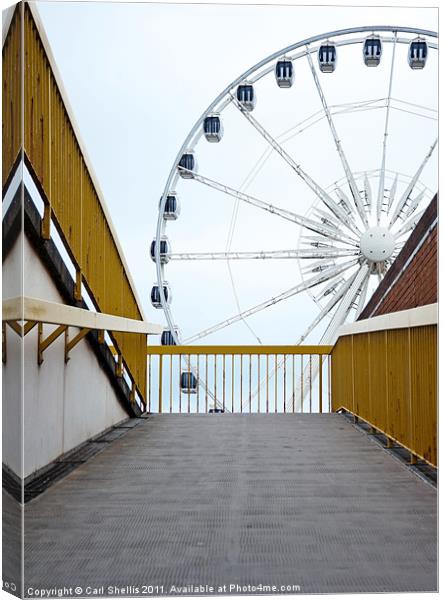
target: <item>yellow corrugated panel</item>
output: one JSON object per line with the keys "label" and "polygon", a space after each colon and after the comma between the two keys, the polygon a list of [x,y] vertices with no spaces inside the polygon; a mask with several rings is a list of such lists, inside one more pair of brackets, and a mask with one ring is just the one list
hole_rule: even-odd
{"label": "yellow corrugated panel", "polygon": [[21,124],[21,40],[21,6],[17,4],[2,51],[2,166],[2,184],[4,186],[16,159],[21,150],[22,139]]}
{"label": "yellow corrugated panel", "polygon": [[388,401],[387,392],[387,356],[386,331],[379,331],[368,334],[369,370],[369,396],[371,404],[370,411],[375,426],[382,430],[386,430],[387,424],[387,405]]}
{"label": "yellow corrugated panel", "polygon": [[[138,374],[137,381],[140,382],[140,390],[142,394],[146,399],[147,395],[147,362],[146,360],[142,362],[137,360],[137,364]],[[144,354],[146,357],[146,351],[148,339],[147,335],[136,336],[137,342],[137,356]]]}
{"label": "yellow corrugated panel", "polygon": [[[404,446],[413,454],[436,466],[437,462],[437,356],[436,325],[366,333],[340,337],[332,353],[332,402],[333,410],[343,407],[364,420]],[[353,385],[349,385],[352,372]]]}
{"label": "yellow corrugated panel", "polygon": [[[103,304],[103,309],[105,313],[119,315],[126,307],[127,311],[131,311],[131,298],[126,297],[124,301],[129,302],[126,306],[123,299],[124,279],[124,270],[117,250],[108,227],[107,227],[105,238],[105,284],[107,291]],[[126,316],[130,317],[130,313],[128,312]]]}
{"label": "yellow corrugated panel", "polygon": [[352,336],[348,336],[339,338],[331,354],[332,402],[332,410],[335,411],[342,407],[353,412],[353,406],[352,353]]}
{"label": "yellow corrugated panel", "polygon": [[354,400],[355,412],[367,420],[371,414],[371,400],[369,390],[369,341],[367,333],[353,335],[353,378]]}
{"label": "yellow corrugated panel", "polygon": [[79,265],[82,266],[82,251],[81,242],[82,236],[78,234],[82,229],[82,171],[83,167],[82,156],[74,135],[55,82],[51,76],[51,203],[54,214],[63,232],[69,247]]}
{"label": "yellow corrugated panel", "polygon": [[[31,164],[31,172],[40,184],[41,190],[56,222],[60,234],[87,288],[101,311],[137,319],[142,318],[139,309],[107,220],[83,157],[32,16],[29,7],[25,4],[25,50],[25,80],[24,117],[26,122],[24,145],[26,154]],[[116,336],[116,341],[138,389],[145,395],[146,385],[146,335],[144,343],[141,336]],[[19,38],[19,20],[16,16],[8,36],[10,40],[4,48],[3,58],[4,74],[4,89],[10,98],[17,96],[17,89],[5,84],[12,80],[14,56],[20,56]],[[7,158],[4,162],[3,176],[5,180],[19,147],[16,139],[8,129],[17,115],[7,112],[8,101],[4,107],[4,139],[12,139],[5,145]],[[21,81],[18,75],[14,81]]]}
{"label": "yellow corrugated panel", "polygon": [[36,28],[29,11],[25,9],[24,89],[25,122],[24,141],[24,149],[42,186],[47,194],[50,195],[51,189],[50,166],[50,132],[49,87],[50,68]]}
{"label": "yellow corrugated panel", "polygon": [[[142,350],[146,355],[146,347],[147,341],[145,335],[119,334],[118,339],[119,339],[123,354],[130,370],[137,373],[137,379],[140,391],[141,391],[145,397],[146,368],[146,361],[142,362],[135,359]],[[128,281],[124,273],[122,277],[124,283],[123,288],[123,304],[128,306],[129,302],[128,294],[130,289]],[[140,314],[136,306],[133,306],[128,314],[129,318],[140,319]]]}
{"label": "yellow corrugated panel", "polygon": [[82,269],[89,286],[98,304],[103,311],[105,302],[105,290],[104,261],[105,239],[106,224],[104,215],[99,204],[96,192],[89,174],[85,172],[82,181],[83,196],[82,215],[82,256],[83,260]]}
{"label": "yellow corrugated panel", "polygon": [[394,438],[407,447],[411,447],[410,414],[410,376],[409,353],[409,329],[387,330],[387,364],[388,368],[387,379],[388,390],[387,413],[387,431],[388,435]]}
{"label": "yellow corrugated panel", "polygon": [[410,332],[411,378],[412,440],[412,445],[417,454],[433,464],[437,464],[437,368],[436,359],[437,353],[436,340],[437,326],[424,327],[412,328]]}

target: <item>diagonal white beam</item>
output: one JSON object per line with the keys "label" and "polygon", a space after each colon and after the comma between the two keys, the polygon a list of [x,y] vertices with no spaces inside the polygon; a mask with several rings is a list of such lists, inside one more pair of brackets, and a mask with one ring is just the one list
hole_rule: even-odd
{"label": "diagonal white beam", "polygon": [[418,181],[427,163],[432,155],[435,148],[438,140],[436,139],[428,151],[425,157],[421,163],[418,169],[412,178],[394,210],[390,222],[390,228],[400,216],[408,201],[410,196]]}
{"label": "diagonal white beam", "polygon": [[359,243],[344,233],[320,223],[274,205],[260,200],[252,196],[211,179],[195,172],[188,171],[193,175],[192,179],[244,202],[251,205],[274,214],[324,236],[350,245],[358,247]]}
{"label": "diagonal white beam", "polygon": [[308,273],[313,272],[320,272],[324,271],[334,265],[334,261],[327,257],[312,263],[303,266],[304,272],[308,274]]}
{"label": "diagonal white beam", "polygon": [[352,260],[337,266],[332,267],[308,280],[303,282],[276,296],[269,299],[234,316],[218,323],[192,336],[183,342],[185,344],[190,344],[197,340],[207,336],[250,316],[278,303],[328,280],[356,264],[357,260]]}
{"label": "diagonal white beam", "polygon": [[354,302],[369,271],[369,267],[367,263],[363,263],[357,273],[353,282],[343,300],[338,308],[338,310],[321,338],[322,342],[326,340],[332,340],[337,329],[345,320]]}
{"label": "diagonal white beam", "polygon": [[409,218],[416,210],[418,206],[422,200],[425,194],[425,189],[424,189],[414,198],[410,204],[406,213],[406,218]]}
{"label": "diagonal white beam", "polygon": [[[331,311],[343,297],[355,279],[357,273],[355,272],[352,276],[343,283],[324,308],[316,317],[314,320],[300,336],[296,341],[294,345],[300,345],[316,327]],[[260,389],[268,379],[269,380],[274,376],[276,372],[283,364],[282,358],[277,365],[271,369],[271,371],[265,375],[259,383],[252,397],[256,398]]]}
{"label": "diagonal white beam", "polygon": [[234,104],[245,117],[284,160],[318,197],[345,226],[357,235],[360,235],[359,230],[353,220],[334,200],[320,185],[297,164],[285,150],[265,128],[253,117],[251,113],[245,110],[232,94],[232,99]]}
{"label": "diagonal white beam", "polygon": [[395,233],[395,237],[398,238],[405,234],[409,231],[413,229],[417,224],[421,218],[425,211],[425,208],[414,215],[404,223],[402,227]]}
{"label": "diagonal white beam", "polygon": [[337,187],[336,186],[335,191],[339,199],[342,206],[347,206],[346,211],[350,213],[354,212],[354,208],[351,204],[348,197],[347,196],[341,188]]}
{"label": "diagonal white beam", "polygon": [[315,207],[313,215],[317,218],[319,218],[321,222],[333,228],[337,229],[341,227],[341,223],[336,216],[323,210],[318,207]]}
{"label": "diagonal white beam", "polygon": [[357,271],[343,283],[338,290],[314,320],[300,336],[295,343],[295,345],[300,345],[323,319],[326,315],[327,316],[336,305],[344,296],[348,291],[350,287],[354,281],[356,277],[358,272]]}
{"label": "diagonal white beam", "polygon": [[321,236],[317,236],[303,235],[302,237],[301,235],[301,240],[306,244],[314,247],[318,247],[323,248],[332,247],[332,242]]}
{"label": "diagonal white beam", "polygon": [[393,97],[393,101],[413,107],[418,108],[425,111],[434,113],[437,117],[438,112],[436,109],[428,107],[429,106],[421,105],[416,103],[412,103],[402,99],[394,98]]}
{"label": "diagonal white beam", "polygon": [[[219,399],[214,395],[213,391],[208,384],[205,378],[200,378],[198,369],[197,365],[193,364],[193,358],[188,362],[186,358],[182,356],[180,360],[180,365],[184,364],[183,365],[183,370],[190,370],[194,375],[196,377],[197,383],[204,393],[211,399],[213,408],[223,408],[223,401]],[[196,356],[195,359],[199,360],[199,356]],[[229,412],[226,407],[225,408],[226,411]]]}
{"label": "diagonal white beam", "polygon": [[344,170],[354,201],[360,217],[364,224],[368,226],[368,219],[363,206],[361,197],[347,159],[343,150],[341,142],[337,133],[329,107],[327,103],[310,53],[307,46],[307,58],[318,93],[335,143],[336,148]]}
{"label": "diagonal white beam", "polygon": [[392,106],[392,110],[396,110],[396,111],[414,115],[420,117],[430,120],[435,121],[439,120],[437,118],[426,114],[421,113],[417,111],[413,111],[394,106]]}
{"label": "diagonal white beam", "polygon": [[368,271],[365,278],[360,290],[359,299],[356,311],[356,315],[358,318],[363,309],[365,305],[370,277],[370,270],[368,270]]}
{"label": "diagonal white beam", "polygon": [[[332,319],[328,325],[321,339],[323,344],[325,339],[334,339],[335,334],[339,326],[343,324],[345,321],[367,275],[369,270],[368,264],[364,263],[352,277],[352,281],[342,298],[336,310]],[[305,397],[305,393],[301,403],[301,390],[298,383],[294,396],[296,410],[302,409]],[[318,374],[318,365],[316,361],[312,366],[311,374],[312,382],[315,380]],[[307,382],[308,376],[306,371],[303,377],[304,382]],[[304,384],[304,389],[308,392],[308,385]]]}

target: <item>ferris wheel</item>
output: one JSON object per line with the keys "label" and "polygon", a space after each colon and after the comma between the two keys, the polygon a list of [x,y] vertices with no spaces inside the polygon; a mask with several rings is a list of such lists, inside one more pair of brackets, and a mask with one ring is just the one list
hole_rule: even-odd
{"label": "ferris wheel", "polygon": [[[297,345],[315,334],[318,342],[329,343],[342,323],[357,318],[376,286],[384,277],[436,191],[437,108],[435,94],[427,89],[436,77],[437,33],[408,27],[368,26],[335,31],[305,39],[270,55],[243,73],[220,93],[197,120],[182,145],[171,168],[160,202],[156,234],[150,246],[151,259],[155,262],[157,279],[150,292],[153,306],[164,311],[168,326],[161,338],[162,345],[203,343],[235,325],[243,324],[246,334],[261,342],[257,317],[272,309],[274,318],[290,299],[307,293],[313,302],[309,316],[299,315],[293,341]],[[228,284],[235,310],[228,317],[217,302],[205,301],[216,310],[207,312],[211,322],[185,335],[174,311],[173,291],[179,305],[187,291],[187,283],[204,282],[210,266],[225,265]],[[206,247],[175,252],[174,234],[192,202],[195,217],[203,211],[208,224],[221,228],[225,219],[226,243],[217,248],[203,236]],[[175,273],[193,264],[193,273],[177,293],[167,272],[174,265]],[[214,151],[236,136],[237,158],[230,167],[226,154]],[[268,239],[267,231],[274,231],[270,241],[282,240],[286,247],[259,248],[252,243]],[[253,284],[258,301],[242,305],[241,291]],[[249,271],[248,279],[236,273],[236,264],[261,264],[261,270]],[[269,293],[266,284],[278,271],[283,291]],[[193,231],[189,231],[181,239],[193,240]],[[346,65],[355,65],[355,72],[345,72]],[[311,95],[304,103],[304,94],[308,93],[308,77]],[[343,126],[345,117],[352,118],[351,125]],[[279,234],[280,225],[285,223],[285,233]],[[220,202],[226,211],[217,213]],[[202,204],[202,210],[196,207],[197,198]],[[376,93],[377,82],[382,92]]]}

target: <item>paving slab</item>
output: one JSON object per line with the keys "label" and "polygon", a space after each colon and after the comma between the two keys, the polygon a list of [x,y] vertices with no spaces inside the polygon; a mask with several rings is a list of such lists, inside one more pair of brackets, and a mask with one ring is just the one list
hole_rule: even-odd
{"label": "paving slab", "polygon": [[248,415],[215,414],[211,415],[154,415],[25,505],[25,593],[29,596],[35,589],[65,588],[74,590],[70,595],[92,595],[94,588],[99,596],[165,595],[191,593],[308,593],[436,591],[437,585],[437,491],[338,414]]}

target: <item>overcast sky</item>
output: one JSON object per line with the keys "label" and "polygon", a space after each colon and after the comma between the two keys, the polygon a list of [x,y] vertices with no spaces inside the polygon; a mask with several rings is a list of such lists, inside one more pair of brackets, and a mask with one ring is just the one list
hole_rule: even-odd
{"label": "overcast sky", "polygon": [[[70,2],[38,2],[38,8],[71,103],[149,320],[164,322],[163,314],[150,306],[149,293],[156,276],[147,251],[155,232],[158,202],[176,154],[197,118],[214,97],[242,72],[272,52],[312,35],[358,25],[385,24],[437,30],[437,9],[366,7],[239,6]],[[226,263],[169,264],[167,276],[173,287],[173,314],[187,336],[237,312]],[[167,229],[174,251],[225,250],[233,206],[233,201],[194,182],[180,182],[183,215]],[[219,146],[201,141],[198,147],[200,172],[238,188],[267,146],[233,108],[224,115],[225,137]],[[258,106],[254,113],[276,136],[321,108],[306,62],[300,64],[292,90],[278,90],[272,75],[258,84]],[[386,97],[391,51],[387,44],[379,69],[368,69],[362,63],[362,49],[356,45],[340,51],[337,71],[321,80],[330,104]],[[234,277],[242,309],[290,288],[299,280],[298,266],[291,260],[266,265],[260,261],[234,266]],[[412,175],[436,136],[436,122],[399,112],[393,116],[393,133],[390,140],[388,168]],[[354,171],[379,167],[384,115],[381,110],[338,118],[337,123]],[[232,249],[247,250],[297,248],[299,231],[282,222],[242,207],[233,239]],[[305,132],[287,146],[320,184],[326,187],[343,176],[325,120]],[[316,314],[316,306],[305,294],[250,320],[263,342],[291,343]],[[294,207],[295,197],[303,214],[314,200],[277,157],[271,157],[262,173],[247,192],[283,207]],[[432,56],[424,72],[412,72],[406,61],[407,46],[398,48],[393,95],[400,99],[437,108],[437,62]],[[241,324],[206,341],[254,342],[254,336]],[[432,161],[422,180],[434,191],[436,184],[436,162]]]}

